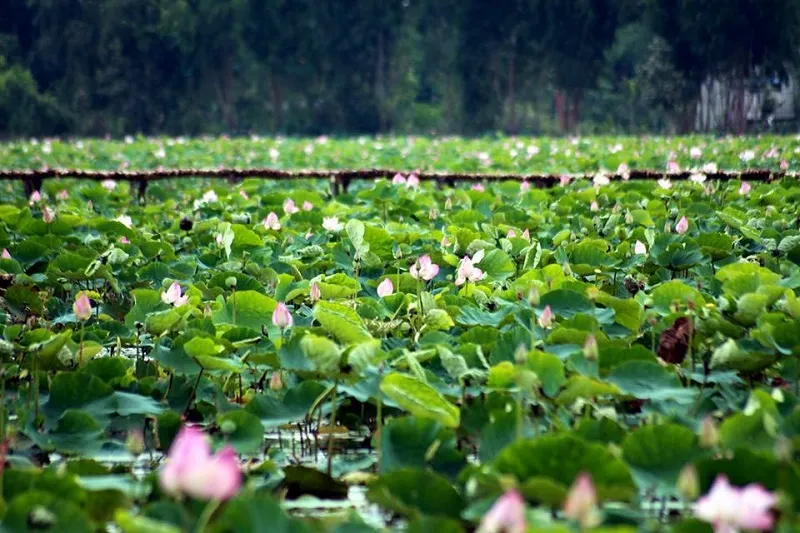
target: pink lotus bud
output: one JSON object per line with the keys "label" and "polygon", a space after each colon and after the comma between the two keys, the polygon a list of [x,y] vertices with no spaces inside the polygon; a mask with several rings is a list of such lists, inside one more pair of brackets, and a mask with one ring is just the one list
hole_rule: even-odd
{"label": "pink lotus bud", "polygon": [[591,212],[595,212],[599,211],[599,206],[597,202],[596,201],[592,201],[590,205],[590,210]]}
{"label": "pink lotus bud", "polygon": [[553,320],[553,314],[551,309],[549,305],[547,305],[541,314],[538,320],[539,325],[543,328],[546,329],[552,326]]}
{"label": "pink lotus bud", "polygon": [[415,173],[411,173],[408,178],[406,182],[406,188],[411,189],[415,189],[419,187],[420,183],[419,176]]}
{"label": "pink lotus bud", "polygon": [[529,241],[530,241],[530,234],[528,229],[525,229],[522,234],[521,237],[526,240]]}
{"label": "pink lotus bud", "polygon": [[309,297],[312,304],[317,301],[321,299],[321,292],[319,286],[317,282],[311,282]]}
{"label": "pink lotus bud", "polygon": [[270,377],[269,386],[270,390],[274,390],[275,391],[283,389],[283,384],[281,375],[281,371],[274,371]]}
{"label": "pink lotus bud", "polygon": [[586,337],[583,349],[583,354],[587,360],[594,361],[598,359],[599,355],[599,349],[597,341],[594,335],[591,334]]}
{"label": "pink lotus bud", "polygon": [[313,208],[313,204],[307,200],[303,202],[302,209],[305,211],[311,211]]}
{"label": "pink lotus bud", "polygon": [[11,259],[12,257],[9,251],[5,248],[3,248],[2,253],[0,257],[3,259]]}
{"label": "pink lotus bud", "polygon": [[569,175],[561,175],[559,179],[560,186],[565,187],[570,184],[571,178]]}
{"label": "pink lotus bud", "polygon": [[116,187],[117,185],[116,181],[109,179],[101,181],[101,186],[105,189],[109,191],[113,191]]}
{"label": "pink lotus bud", "polygon": [[263,221],[263,226],[264,224],[265,229],[272,230],[276,231],[281,229],[281,225],[279,220],[277,214],[271,211]]}
{"label": "pink lotus bud", "polygon": [[183,494],[201,500],[228,500],[237,493],[241,485],[241,474],[234,450],[228,445],[215,455],[211,454],[210,445],[206,436],[198,429],[191,427],[184,427],[178,434],[169,451],[166,462],[159,474],[159,480],[162,488],[166,493],[176,496]]}
{"label": "pink lotus bud", "polygon": [[293,319],[290,312],[286,306],[283,302],[279,302],[275,308],[272,315],[272,323],[277,327],[283,330],[293,325]]}
{"label": "pink lotus bud", "polygon": [[52,222],[55,218],[55,212],[48,207],[45,206],[42,211],[42,218],[44,222],[48,224]]}
{"label": "pink lotus bud", "polygon": [[670,173],[678,173],[680,172],[680,168],[679,164],[675,161],[669,161],[667,164],[667,171]]}
{"label": "pink lotus bud", "polygon": [[780,169],[783,170],[787,170],[789,167],[789,162],[786,160],[782,160],[780,163]]}
{"label": "pink lotus bud", "polygon": [[123,236],[119,239],[119,243],[124,244],[130,244],[130,242],[128,238],[124,236]]}
{"label": "pink lotus bud", "polygon": [[92,311],[91,303],[87,295],[82,291],[76,300],[73,305],[73,311],[75,315],[79,320],[83,321],[87,320],[91,317]]}
{"label": "pink lotus bud", "polygon": [[564,514],[567,519],[577,522],[581,528],[587,529],[595,527],[602,521],[597,506],[597,498],[595,489],[591,477],[585,473],[581,473],[569,490],[563,508]]}
{"label": "pink lotus bud", "polygon": [[516,237],[516,233],[513,229],[509,229],[507,233],[506,238],[508,239]]}
{"label": "pink lotus bud", "polygon": [[476,183],[471,186],[471,190],[479,192],[484,192],[485,190],[484,186],[480,183]]}
{"label": "pink lotus bud", "polygon": [[299,210],[296,206],[294,202],[290,197],[284,201],[283,206],[283,210],[285,214],[290,215],[299,212]]}
{"label": "pink lotus bud", "polygon": [[56,195],[56,199],[61,201],[65,200],[69,198],[69,194],[67,190],[65,189],[61,189]]}
{"label": "pink lotus bud", "polygon": [[678,234],[682,235],[686,233],[688,231],[689,225],[688,221],[684,215],[675,226],[675,230]]}
{"label": "pink lotus bud", "polygon": [[747,195],[751,192],[751,187],[749,183],[747,182],[742,182],[739,191],[738,191],[740,195]]}
{"label": "pink lotus bud", "polygon": [[33,191],[33,192],[30,197],[30,205],[41,202],[41,195],[40,191],[37,190]]}
{"label": "pink lotus bud", "polygon": [[634,246],[634,253],[638,255],[642,255],[647,254],[647,249],[645,244],[638,240],[637,240]]}
{"label": "pink lotus bud", "polygon": [[379,297],[383,298],[390,295],[394,293],[394,287],[390,278],[386,278],[378,285],[377,289],[377,293]]}
{"label": "pink lotus bud", "polygon": [[451,244],[449,240],[446,235],[444,236],[443,236],[440,243],[442,247],[446,247],[450,245]]}
{"label": "pink lotus bud", "polygon": [[517,490],[509,490],[495,502],[489,511],[483,518],[478,528],[476,533],[525,533],[527,530],[527,526],[525,514],[525,501]]}
{"label": "pink lotus bud", "polygon": [[406,179],[402,174],[398,173],[392,178],[392,183],[396,185],[402,185],[406,184]]}
{"label": "pink lotus bud", "polygon": [[530,184],[527,180],[523,180],[520,185],[520,192],[523,193],[527,192],[530,188]]}

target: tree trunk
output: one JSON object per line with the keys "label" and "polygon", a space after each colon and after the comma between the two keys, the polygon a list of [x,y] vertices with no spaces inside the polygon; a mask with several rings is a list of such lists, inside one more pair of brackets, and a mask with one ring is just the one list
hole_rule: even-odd
{"label": "tree trunk", "polygon": [[567,119],[566,100],[564,91],[560,89],[556,89],[554,96],[554,104],[560,131],[563,133],[567,133]]}
{"label": "tree trunk", "polygon": [[515,66],[516,68],[514,51],[510,51],[508,63],[508,95],[507,99],[508,103],[508,108],[507,133],[516,134],[518,128],[517,119],[515,111]]}

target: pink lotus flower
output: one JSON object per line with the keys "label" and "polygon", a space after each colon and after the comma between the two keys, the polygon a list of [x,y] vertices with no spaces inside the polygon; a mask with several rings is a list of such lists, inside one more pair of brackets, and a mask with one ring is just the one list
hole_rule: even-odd
{"label": "pink lotus flower", "polygon": [[638,255],[643,255],[647,253],[647,249],[645,244],[638,240],[637,240],[634,246],[634,253]]}
{"label": "pink lotus flower", "polygon": [[671,181],[667,178],[662,178],[657,181],[658,185],[663,189],[668,190],[672,187],[672,185]]}
{"label": "pink lotus flower", "polygon": [[616,173],[618,175],[624,180],[628,180],[630,176],[630,170],[629,166],[625,163],[623,161],[618,167]]}
{"label": "pink lotus flower", "polygon": [[676,161],[672,160],[667,162],[667,172],[670,173],[678,173],[681,171],[680,166]]}
{"label": "pink lotus flower", "polygon": [[585,473],[581,473],[573,484],[568,493],[565,501],[563,510],[566,518],[576,522],[584,529],[588,529],[600,525],[601,519],[597,506],[597,498],[595,489],[591,477]]}
{"label": "pink lotus flower", "polygon": [[109,179],[101,181],[101,186],[105,189],[109,191],[114,191],[117,185],[116,181]]}
{"label": "pink lotus flower", "polygon": [[474,266],[482,260],[484,256],[484,251],[481,250],[474,254],[472,258],[465,256],[460,261],[457,271],[457,277],[454,285],[459,286],[468,281],[475,283],[483,278],[485,274],[482,270]]}
{"label": "pink lotus flower", "polygon": [[294,202],[291,198],[287,198],[283,204],[283,210],[285,214],[290,215],[299,212],[299,208],[297,208]]}
{"label": "pink lotus flower", "polygon": [[383,298],[390,295],[394,293],[394,287],[391,279],[387,278],[378,285],[377,289],[377,293],[379,297]]}
{"label": "pink lotus flower", "polygon": [[559,182],[562,187],[566,187],[570,183],[571,179],[572,178],[568,175],[561,175],[559,179]]}
{"label": "pink lotus flower", "polygon": [[747,195],[751,192],[751,187],[749,183],[747,182],[742,182],[739,191],[738,191],[740,195]]}
{"label": "pink lotus flower", "polygon": [[9,251],[5,248],[3,248],[2,253],[0,256],[3,259],[11,259],[12,257]]}
{"label": "pink lotus flower", "polygon": [[308,201],[304,201],[302,205],[302,209],[305,211],[310,211],[313,209],[313,205],[312,203]]}
{"label": "pink lotus flower", "polygon": [[263,223],[265,229],[272,230],[276,231],[281,229],[281,225],[277,215],[273,212],[271,212],[264,218]]}
{"label": "pink lotus flower", "polygon": [[79,320],[83,321],[87,320],[91,317],[92,311],[91,303],[87,295],[82,291],[76,300],[73,305],[73,311],[75,315]]}
{"label": "pink lotus flower", "polygon": [[530,184],[527,180],[523,180],[520,185],[520,192],[523,193],[527,192],[530,188]]}
{"label": "pink lotus flower", "polygon": [[61,201],[65,200],[69,198],[69,194],[67,190],[65,189],[61,189],[56,195],[56,199]]}
{"label": "pink lotus flower", "polygon": [[421,279],[428,281],[434,278],[439,273],[439,266],[433,263],[429,255],[425,255],[418,258],[418,260],[410,267],[409,274],[415,279]]}
{"label": "pink lotus flower", "polygon": [[311,303],[318,301],[321,297],[321,292],[319,286],[317,282],[312,282],[310,288],[309,296]]}
{"label": "pink lotus flower", "polygon": [[392,183],[396,185],[402,185],[406,184],[407,180],[406,179],[401,173],[396,173],[392,180]]}
{"label": "pink lotus flower", "polygon": [[551,309],[548,304],[543,311],[538,319],[538,323],[542,328],[546,329],[552,326],[553,320],[553,314]]}
{"label": "pink lotus flower", "polygon": [[690,150],[690,157],[693,159],[698,159],[702,157],[702,149],[698,147],[692,147]]}
{"label": "pink lotus flower", "polygon": [[164,303],[173,305],[174,306],[178,306],[185,305],[188,301],[188,295],[182,295],[182,290],[180,284],[174,281],[170,286],[167,291],[161,294],[161,299]]}
{"label": "pink lotus flower", "polygon": [[731,486],[724,475],[718,475],[709,493],[698,500],[695,509],[695,514],[698,519],[712,524],[715,533],[737,533],[742,530],[772,530],[774,519],[769,511],[777,502],[776,496],[766,490],[760,484],[750,484],[742,488]]}
{"label": "pink lotus flower", "polygon": [[31,194],[29,202],[32,205],[38,203],[42,200],[40,191],[36,190]]}
{"label": "pink lotus flower", "polygon": [[610,184],[610,180],[608,176],[604,173],[600,172],[593,177],[593,184],[598,187],[603,186]]}
{"label": "pink lotus flower", "polygon": [[191,427],[183,427],[170,447],[166,463],[159,473],[160,485],[165,492],[174,496],[185,495],[202,500],[227,500],[237,493],[241,485],[241,474],[233,447],[227,446],[213,456],[207,437],[198,429]]}
{"label": "pink lotus flower", "polygon": [[484,192],[485,190],[484,186],[480,183],[476,183],[471,186],[471,190],[479,192]]}
{"label": "pink lotus flower", "polygon": [[477,533],[525,533],[527,527],[525,513],[525,501],[517,490],[509,490],[495,502],[489,511],[483,518],[477,530]]}
{"label": "pink lotus flower", "polygon": [[782,170],[786,170],[789,168],[789,164],[787,160],[782,160],[780,163],[780,169]]}
{"label": "pink lotus flower", "polygon": [[419,187],[420,183],[419,176],[415,173],[411,173],[406,181],[406,188],[409,189],[415,189]]}
{"label": "pink lotus flower", "polygon": [[122,244],[130,244],[130,242],[128,238],[124,236],[120,238],[119,241]]}
{"label": "pink lotus flower", "polygon": [[51,209],[50,208],[45,206],[42,211],[42,218],[44,222],[48,224],[52,222],[55,218],[55,212]]}
{"label": "pink lotus flower", "polygon": [[272,315],[272,323],[277,327],[283,330],[293,325],[293,319],[290,312],[286,306],[283,302],[279,302],[275,308]]}
{"label": "pink lotus flower", "polygon": [[678,234],[682,235],[685,234],[688,230],[689,226],[688,221],[684,215],[675,226],[675,230]]}

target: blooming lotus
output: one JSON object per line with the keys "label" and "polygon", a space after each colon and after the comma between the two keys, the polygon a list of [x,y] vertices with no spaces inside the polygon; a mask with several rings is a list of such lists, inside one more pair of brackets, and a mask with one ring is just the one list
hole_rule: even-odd
{"label": "blooming lotus", "polygon": [[428,281],[434,278],[439,273],[439,266],[433,263],[432,262],[430,256],[426,255],[420,257],[410,268],[409,273],[415,279],[421,279]]}
{"label": "blooming lotus", "polygon": [[284,201],[283,206],[283,210],[285,214],[290,215],[299,212],[299,208],[297,208],[294,201],[290,197]]}
{"label": "blooming lotus", "polygon": [[692,147],[689,153],[691,158],[694,159],[698,159],[702,157],[702,149],[698,147]]}
{"label": "blooming lotus", "polygon": [[688,231],[689,226],[688,221],[684,215],[675,226],[675,231],[679,234],[683,235],[684,234]]}
{"label": "blooming lotus", "polygon": [[524,533],[527,529],[525,513],[525,503],[520,493],[516,490],[509,490],[495,502],[489,511],[483,518],[477,530],[477,533]]}
{"label": "blooming lotus", "polygon": [[530,183],[526,180],[523,180],[520,185],[520,193],[524,193],[530,190]]}
{"label": "blooming lotus", "polygon": [[159,473],[160,485],[165,492],[174,496],[185,495],[202,500],[227,500],[237,493],[241,485],[241,474],[233,447],[227,446],[213,456],[208,439],[199,429],[192,427],[184,427],[178,434],[171,446],[164,466]]}
{"label": "blooming lotus", "polygon": [[630,176],[630,170],[629,166],[625,163],[623,161],[618,167],[616,173],[618,175],[624,180],[628,180]]}
{"label": "blooming lotus", "polygon": [[739,154],[739,159],[743,162],[748,162],[754,159],[756,154],[754,150],[745,150]]}
{"label": "blooming lotus", "polygon": [[214,190],[209,190],[204,193],[202,197],[202,201],[205,203],[209,203],[218,201],[218,197]]}
{"label": "blooming lotus", "polygon": [[690,181],[694,182],[695,183],[701,183],[705,182],[707,178],[705,174],[703,173],[699,173],[695,172],[690,175]]}
{"label": "blooming lotus", "polygon": [[263,223],[265,229],[272,230],[276,230],[276,231],[281,229],[281,225],[277,215],[273,212],[271,212],[264,218]]}
{"label": "blooming lotus", "polygon": [[130,216],[126,215],[121,215],[115,219],[118,223],[119,222],[126,227],[130,229],[132,226],[132,220]]}
{"label": "blooming lotus", "polygon": [[774,519],[769,510],[778,502],[776,496],[757,484],[750,484],[742,488],[732,487],[724,475],[719,475],[708,494],[698,500],[695,507],[695,514],[698,519],[712,524],[715,533],[737,533],[743,530],[772,530]]}
{"label": "blooming lotus", "polygon": [[161,300],[165,303],[178,307],[177,306],[185,305],[188,301],[188,295],[184,294],[182,296],[182,290],[180,284],[176,282],[173,282],[168,289],[168,290],[161,294]]}
{"label": "blooming lotus", "polygon": [[379,297],[383,298],[390,295],[394,293],[394,287],[391,279],[387,278],[378,285],[377,289],[377,293]]}
{"label": "blooming lotus", "polygon": [[309,296],[311,303],[318,301],[321,297],[321,292],[319,286],[317,282],[312,282],[310,287]]}
{"label": "blooming lotus", "polygon": [[747,195],[751,192],[751,187],[749,183],[747,182],[742,182],[742,183],[738,191],[740,195]]}
{"label": "blooming lotus", "polygon": [[568,175],[561,175],[559,178],[559,182],[562,187],[566,186],[570,183],[571,179],[572,178]]}
{"label": "blooming lotus", "polygon": [[704,164],[702,168],[702,171],[707,174],[712,174],[717,173],[718,169],[718,168],[717,164],[713,162],[709,162],[709,163]]}
{"label": "blooming lotus", "polygon": [[283,302],[279,302],[274,309],[272,316],[272,321],[273,325],[283,330],[293,325],[293,319],[287,307]]}
{"label": "blooming lotus", "polygon": [[40,191],[36,190],[31,194],[29,202],[32,205],[41,202],[42,199]]}
{"label": "blooming lotus", "polygon": [[604,186],[609,184],[610,183],[610,179],[609,178],[606,174],[601,172],[601,173],[596,174],[593,178],[593,184],[596,186]]}
{"label": "blooming lotus", "polygon": [[340,222],[337,217],[324,217],[322,224],[323,228],[331,232],[339,232],[344,228],[344,224]]}
{"label": "blooming lotus", "polygon": [[472,282],[476,282],[482,279],[485,274],[482,270],[474,266],[474,265],[479,263],[484,257],[484,251],[481,250],[474,254],[472,258],[468,256],[463,257],[460,262],[457,271],[457,277],[455,281],[455,285],[459,286],[468,281]]}
{"label": "blooming lotus", "polygon": [[595,488],[591,478],[587,473],[582,473],[578,477],[568,492],[564,505],[564,513],[565,517],[578,523],[582,529],[589,529],[595,527],[600,524],[601,518],[597,506],[597,498]]}
{"label": "blooming lotus", "polygon": [[310,211],[313,209],[313,205],[312,203],[308,201],[304,201],[302,205],[302,209],[305,211]]}
{"label": "blooming lotus", "polygon": [[91,317],[92,311],[91,303],[87,295],[82,291],[77,298],[73,305],[73,311],[75,315],[79,320],[83,321],[87,320]]}
{"label": "blooming lotus", "polygon": [[657,182],[659,186],[660,187],[666,190],[669,190],[672,186],[672,185],[671,181],[667,178],[662,178],[657,181]]}
{"label": "blooming lotus", "polygon": [[130,244],[130,242],[128,238],[124,236],[123,236],[119,238],[119,243],[124,244]]}

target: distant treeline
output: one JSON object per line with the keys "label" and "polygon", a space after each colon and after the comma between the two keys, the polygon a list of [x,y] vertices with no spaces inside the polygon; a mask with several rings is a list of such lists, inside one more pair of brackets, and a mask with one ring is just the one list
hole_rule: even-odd
{"label": "distant treeline", "polygon": [[466,134],[502,131],[507,133],[684,132],[692,130],[702,83],[710,79],[723,80],[729,88],[727,131],[743,131],[747,125],[744,96],[781,83],[800,62],[800,0],[4,0],[0,20],[0,135],[81,135],[240,133],[250,132],[296,134],[401,132]]}

